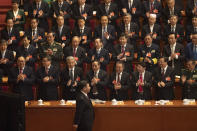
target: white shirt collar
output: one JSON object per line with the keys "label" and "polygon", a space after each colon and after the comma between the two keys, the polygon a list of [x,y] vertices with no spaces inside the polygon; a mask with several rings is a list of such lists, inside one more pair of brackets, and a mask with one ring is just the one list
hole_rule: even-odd
{"label": "white shirt collar", "polygon": [[88,96],[85,92],[81,91],[87,98]]}

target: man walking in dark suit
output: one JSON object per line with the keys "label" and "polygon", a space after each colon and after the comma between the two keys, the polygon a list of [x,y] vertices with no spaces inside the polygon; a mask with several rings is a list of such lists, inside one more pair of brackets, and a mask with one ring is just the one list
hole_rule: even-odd
{"label": "man walking in dark suit", "polygon": [[32,87],[35,81],[35,76],[33,71],[32,68],[25,65],[25,59],[23,56],[19,57],[18,58],[17,63],[17,67],[13,67],[10,72],[8,80],[9,83],[13,85],[13,92],[15,93],[22,94],[20,95],[24,96],[25,101],[26,100],[33,100],[33,94]]}
{"label": "man walking in dark suit", "polygon": [[161,68],[157,68],[155,71],[154,78],[154,83],[156,87],[156,99],[159,100],[173,100],[174,98],[174,73],[173,69],[169,66],[167,65],[168,59],[164,57],[162,57],[159,59],[160,67]]}
{"label": "man walking in dark suit", "polygon": [[108,80],[107,73],[101,69],[100,68],[100,62],[98,61],[93,61],[92,64],[92,70],[89,71],[86,77],[90,84],[92,88],[91,87],[90,96],[93,100],[94,99],[106,100],[107,99],[106,97],[106,93],[105,88],[108,82]]}
{"label": "man walking in dark suit", "polygon": [[73,127],[78,129],[76,130],[78,131],[92,131],[93,124],[94,120],[94,111],[93,106],[90,99],[89,100],[88,93],[89,93],[91,88],[88,82],[83,80],[83,81],[80,82],[79,87],[80,90],[77,96],[76,103],[76,110],[74,119],[74,123]]}
{"label": "man walking in dark suit", "polygon": [[145,63],[142,62],[137,65],[137,71],[135,71],[132,75],[132,99],[135,100],[142,99],[147,100],[151,100],[152,98],[151,92],[152,80],[152,73],[151,73],[147,71],[146,72],[146,67]]}

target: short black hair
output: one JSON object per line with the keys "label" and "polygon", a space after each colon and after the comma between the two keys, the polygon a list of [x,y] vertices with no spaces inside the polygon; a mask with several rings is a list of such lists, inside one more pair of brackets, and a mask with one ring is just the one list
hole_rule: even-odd
{"label": "short black hair", "polygon": [[47,58],[48,61],[52,61],[51,57],[48,55],[44,55],[46,56],[43,56],[42,60],[45,58]]}
{"label": "short black hair", "polygon": [[176,38],[177,38],[177,34],[172,32],[169,34],[168,35],[168,39],[170,35],[174,35],[175,37]]}
{"label": "short black hair", "polygon": [[137,64],[145,68],[146,67],[146,63],[144,62],[140,62]]}
{"label": "short black hair", "polygon": [[85,86],[89,83],[87,82],[89,81],[83,80],[79,82],[78,86],[79,90],[81,90],[85,87],[87,87]]}
{"label": "short black hair", "polygon": [[1,41],[0,39],[0,45],[5,44],[7,45],[8,44],[6,40],[2,39]]}
{"label": "short black hair", "polygon": [[160,56],[159,59],[164,59],[164,62],[168,62],[168,57]]}

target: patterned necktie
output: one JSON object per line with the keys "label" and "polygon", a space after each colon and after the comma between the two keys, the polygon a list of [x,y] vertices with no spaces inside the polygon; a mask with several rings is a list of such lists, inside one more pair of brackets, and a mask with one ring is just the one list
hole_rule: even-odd
{"label": "patterned necktie", "polygon": [[[141,85],[138,86],[138,91],[139,93],[143,92],[143,89]],[[142,73],[140,73],[139,79],[142,84],[143,80]]]}
{"label": "patterned necktie", "polygon": [[73,48],[73,55],[75,58],[76,54],[76,48]]}

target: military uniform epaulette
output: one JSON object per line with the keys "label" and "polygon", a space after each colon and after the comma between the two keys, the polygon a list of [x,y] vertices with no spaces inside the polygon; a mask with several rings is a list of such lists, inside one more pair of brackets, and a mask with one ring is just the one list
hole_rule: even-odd
{"label": "military uniform epaulette", "polygon": [[61,46],[61,43],[57,42],[54,43]]}

